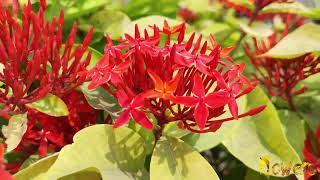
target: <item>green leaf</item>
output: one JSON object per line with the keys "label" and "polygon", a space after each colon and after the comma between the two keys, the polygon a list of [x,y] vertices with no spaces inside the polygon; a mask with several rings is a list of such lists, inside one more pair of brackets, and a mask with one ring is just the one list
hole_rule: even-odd
{"label": "green leaf", "polygon": [[[200,133],[191,133],[188,135],[183,137],[182,140],[184,141],[200,152],[210,149],[216,146],[229,137],[233,134],[239,126],[239,122],[237,121],[229,121],[231,122],[226,122],[222,124],[221,128],[216,131],[217,132],[198,134]],[[247,100],[246,96],[243,96],[237,100],[237,103],[239,108],[239,112],[240,114],[245,112],[246,108]],[[231,117],[231,113],[230,113],[229,109],[225,110],[228,111],[220,118],[224,118]],[[241,119],[238,121],[242,121]]]}
{"label": "green leaf", "polygon": [[[260,171],[259,161],[261,157],[267,157],[270,161],[270,163],[283,163],[288,166],[291,163],[300,163],[301,161],[298,155],[288,141],[285,134],[282,129],[282,125],[275,108],[263,90],[257,87],[254,91],[247,95],[248,101],[248,109],[264,104],[268,107],[262,112],[257,115],[240,121],[239,126],[233,134],[227,139],[223,141],[223,144],[228,150],[232,154],[250,168],[256,171]],[[267,174],[265,167],[261,172]]]}
{"label": "green leaf", "polygon": [[309,53],[316,52],[320,51],[320,25],[317,25],[312,23],[308,23],[300,27],[285,37],[275,46],[267,52],[261,56],[278,58],[283,59],[293,58],[296,57]]}
{"label": "green leaf", "polygon": [[68,116],[69,113],[67,105],[65,104],[63,100],[59,98],[59,97],[52,94],[48,93],[45,97],[37,101],[32,103],[26,104],[27,107],[36,109],[37,110],[48,115],[56,117],[64,116]]}
{"label": "green leaf", "polygon": [[260,22],[259,21],[252,23],[252,25],[250,26],[247,25],[247,23],[241,22],[239,22],[239,25],[241,29],[249,35],[253,37],[258,37],[260,38],[267,37],[273,34],[273,32],[272,27],[263,22]]}
{"label": "green leaf", "polygon": [[110,0],[94,0],[96,1],[88,0],[80,0],[76,1],[64,0],[61,0],[57,1],[64,10],[65,12],[65,19],[72,19],[77,18],[84,15],[88,14],[97,10],[98,9],[103,7],[108,4],[111,4],[112,1]]}
{"label": "green leaf", "polygon": [[306,17],[316,19],[320,19],[320,10],[319,8],[315,8],[311,9],[306,7],[302,4],[296,1],[295,1],[291,3],[273,3],[263,8],[262,13],[286,13],[295,14]]}
{"label": "green leaf", "polygon": [[58,152],[54,154],[49,156],[42,159],[41,159],[33,164],[31,164],[31,165],[15,174],[14,176],[16,180],[45,180],[46,178],[46,174],[49,169],[53,164],[56,160],[58,156]]}
{"label": "green leaf", "polygon": [[289,142],[295,150],[299,155],[300,159],[303,159],[303,155],[302,152],[304,147],[305,133],[304,125],[305,121],[299,117],[297,113],[286,110],[281,110],[277,112],[279,113],[278,114],[282,124],[283,129]]}
{"label": "green leaf", "polygon": [[113,39],[117,39],[121,38],[124,33],[126,29],[126,27],[131,21],[129,17],[127,15],[120,11],[115,11],[108,9],[104,9],[100,11],[99,11],[91,16],[90,17],[81,19],[79,25],[80,23],[80,28],[87,31],[91,26],[94,26],[94,29],[95,33],[99,33],[99,34],[102,38],[105,33],[106,33]]}
{"label": "green leaf", "polygon": [[161,176],[161,179],[170,180],[192,180],[196,179],[207,180],[215,180],[219,179],[219,178],[209,163],[196,151],[182,141],[178,139],[171,137],[162,137],[157,143],[152,156],[150,167],[150,180],[158,180]]}
{"label": "green leaf", "polygon": [[104,110],[107,112],[114,118],[118,117],[121,112],[121,108],[118,103],[117,99],[101,87],[97,87],[97,88],[93,90],[89,90],[88,88],[89,82],[87,82],[80,86],[80,88],[85,96],[86,99],[90,106],[96,109],[103,110]]}
{"label": "green leaf", "polygon": [[19,144],[23,136],[27,129],[27,115],[26,113],[24,114],[20,114],[12,116],[9,120],[9,124],[7,125],[3,125],[2,128],[2,133],[6,139],[5,142],[7,145],[7,152],[9,152],[15,149]]}
{"label": "green leaf", "polygon": [[48,179],[51,180],[66,176],[78,172],[85,170],[91,172],[91,174],[97,174],[94,172],[100,172],[102,179],[142,179],[144,176],[144,163],[146,155],[145,144],[142,138],[132,130],[124,127],[115,129],[110,125],[95,125],[86,128],[78,132],[74,137],[74,143],[66,146],[60,151],[58,158],[48,172]]}

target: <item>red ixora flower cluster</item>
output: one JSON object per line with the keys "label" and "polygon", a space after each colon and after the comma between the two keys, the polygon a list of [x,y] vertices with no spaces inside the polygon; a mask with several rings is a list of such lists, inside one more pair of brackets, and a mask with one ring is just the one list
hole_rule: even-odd
{"label": "red ixora flower cluster", "polygon": [[17,172],[24,161],[30,156],[38,153],[40,158],[46,157],[47,152],[58,152],[63,147],[67,144],[71,144],[73,141],[73,137],[75,133],[84,128],[91,125],[96,124],[96,120],[99,113],[99,111],[92,108],[87,102],[83,94],[75,90],[72,90],[66,93],[61,97],[66,104],[68,108],[69,112],[69,116],[57,117],[53,117],[42,113],[32,109],[28,109],[27,115],[28,119],[28,128],[21,141],[19,145],[14,150],[15,153],[23,152],[23,154],[18,162],[9,164],[6,164],[6,168],[12,172]]}
{"label": "red ixora flower cluster", "polygon": [[[233,0],[220,0],[220,2],[221,2],[226,6],[234,9],[240,13],[245,15],[254,19],[264,19],[273,17],[275,14],[271,13],[262,13],[261,10],[272,3],[291,3],[294,1],[292,0],[248,0],[253,6],[255,8],[251,9],[243,5],[235,3]],[[278,13],[277,13],[278,16],[280,14]]]}
{"label": "red ixora flower cluster", "polygon": [[311,164],[311,168],[308,168],[305,172],[305,176],[304,174],[305,180],[317,180],[320,178],[319,174],[320,176],[320,126],[319,129],[318,127],[314,136],[316,138],[312,138],[312,135],[310,131],[307,135],[307,137],[304,143],[305,145],[303,151],[304,158],[306,162]]}
{"label": "red ixora flower cluster", "polygon": [[294,89],[297,84],[301,81],[314,74],[320,72],[320,68],[317,66],[320,62],[320,58],[312,55],[308,54],[298,57],[291,59],[281,59],[266,57],[257,57],[260,55],[265,53],[276,45],[281,39],[287,35],[291,26],[296,28],[303,24],[304,20],[303,18],[299,18],[291,19],[295,16],[288,15],[286,22],[286,27],[282,34],[281,34],[279,38],[279,34],[275,33],[267,38],[268,39],[258,41],[257,39],[253,38],[254,49],[253,51],[248,42],[245,46],[245,52],[249,57],[252,63],[256,70],[254,77],[258,80],[265,85],[266,88],[272,96],[278,96],[288,102],[292,110],[296,110],[292,101],[293,96],[303,93],[307,90],[307,86],[297,90]]}
{"label": "red ixora flower cluster", "polygon": [[[181,128],[185,128],[193,132],[215,132],[221,125],[224,122],[256,114],[263,110],[265,106],[261,106],[251,110],[243,114],[238,114],[238,107],[236,99],[248,93],[254,89],[255,85],[242,75],[245,64],[235,64],[228,54],[233,48],[221,48],[211,35],[210,42],[210,46],[207,41],[203,42],[201,34],[195,41],[195,33],[193,33],[185,43],[184,41],[186,25],[182,24],[175,27],[170,27],[165,20],[163,29],[161,30],[155,25],[151,27],[153,35],[145,28],[143,36],[136,25],[134,37],[126,33],[124,39],[120,40],[119,45],[113,45],[112,41],[107,37],[108,43],[105,47],[105,54],[96,67],[88,72],[87,77],[92,80],[89,86],[90,89],[101,86],[117,98],[120,105],[123,109],[122,113],[115,122],[114,127],[118,127],[126,123],[132,118],[138,123],[145,128],[152,129],[153,125],[147,114],[152,114],[157,121],[158,127],[154,129],[155,131],[163,128],[166,123],[173,122],[179,122]],[[218,118],[226,112],[225,106],[228,106],[231,113],[231,117],[225,118]],[[167,37],[161,46],[161,33]]]}
{"label": "red ixora flower cluster", "polygon": [[12,4],[12,14],[8,7],[0,7],[0,62],[3,68],[0,72],[0,79],[2,86],[0,93],[0,102],[6,105],[4,112],[13,111],[18,113],[26,111],[25,104],[33,102],[40,99],[50,92],[58,96],[71,89],[74,89],[85,80],[78,75],[78,71],[85,71],[86,67],[89,63],[91,58],[91,53],[83,57],[88,47],[92,35],[93,29],[90,30],[83,43],[75,46],[75,41],[77,29],[77,24],[75,23],[64,45],[62,41],[62,28],[64,21],[64,14],[62,10],[58,19],[54,18],[50,23],[46,21],[44,15],[46,7],[46,0],[40,0],[40,8],[37,14],[32,10],[32,6],[30,2],[21,8],[21,21],[20,23],[17,16],[19,11],[18,2],[14,0]]}

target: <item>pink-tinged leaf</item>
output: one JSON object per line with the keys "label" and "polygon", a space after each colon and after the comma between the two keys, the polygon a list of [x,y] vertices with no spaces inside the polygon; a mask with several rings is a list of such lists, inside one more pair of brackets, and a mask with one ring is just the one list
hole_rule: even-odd
{"label": "pink-tinged leaf", "polygon": [[206,104],[210,106],[210,108],[214,108],[212,109],[218,108],[224,106],[230,102],[230,98],[228,92],[224,91],[219,91],[221,92],[216,92],[210,93],[207,97],[206,95],[205,102]]}
{"label": "pink-tinged leaf", "polygon": [[153,124],[151,122],[147,117],[144,112],[142,112],[138,110],[132,110],[131,113],[135,121],[143,127],[148,129],[152,129],[153,128]]}
{"label": "pink-tinged leaf", "polygon": [[204,129],[205,127],[205,125],[207,121],[207,119],[209,115],[209,111],[205,104],[203,103],[199,103],[195,108],[194,113],[194,117],[196,122],[200,129]]}
{"label": "pink-tinged leaf", "polygon": [[155,90],[161,92],[163,91],[164,84],[161,78],[155,73],[151,70],[148,70],[148,73],[150,77],[153,81],[155,86]]}
{"label": "pink-tinged leaf", "polygon": [[185,96],[175,96],[177,97],[172,97],[172,99],[176,104],[180,104],[184,105],[188,107],[192,107],[196,106],[199,101],[199,98],[195,97]]}
{"label": "pink-tinged leaf", "polygon": [[123,111],[115,122],[113,126],[115,128],[117,128],[125,124],[129,121],[131,116],[130,114],[130,110],[126,110],[124,111]]}
{"label": "pink-tinged leaf", "polygon": [[205,91],[202,80],[199,74],[197,72],[194,76],[193,81],[193,87],[192,91],[196,96],[200,97],[204,97],[205,95]]}
{"label": "pink-tinged leaf", "polygon": [[117,94],[116,94],[118,102],[119,102],[120,106],[124,108],[129,106],[129,105],[131,101],[126,93],[123,89],[119,89],[121,90],[118,90]]}
{"label": "pink-tinged leaf", "polygon": [[231,115],[236,119],[238,119],[238,106],[236,102],[236,99],[234,97],[230,97],[230,102],[228,104]]}

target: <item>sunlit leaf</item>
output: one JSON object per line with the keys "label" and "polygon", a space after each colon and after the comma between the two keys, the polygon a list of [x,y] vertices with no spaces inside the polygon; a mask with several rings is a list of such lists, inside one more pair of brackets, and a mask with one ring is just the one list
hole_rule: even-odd
{"label": "sunlit leaf", "polygon": [[58,117],[63,116],[67,116],[69,113],[67,105],[65,104],[63,100],[59,98],[59,97],[49,93],[43,98],[37,101],[32,103],[26,104],[27,107],[36,109],[37,110],[48,115]]}
{"label": "sunlit leaf", "polygon": [[102,38],[104,34],[108,34],[112,39],[119,39],[124,33],[126,29],[126,27],[131,21],[129,17],[127,15],[120,11],[115,11],[108,9],[103,9],[93,14],[90,17],[81,19],[80,24],[80,28],[84,30],[88,30],[91,26],[94,26],[94,32],[100,34],[98,35]]}
{"label": "sunlit leaf", "polygon": [[[144,140],[136,133],[132,130],[124,127],[115,129],[110,125],[95,125],[86,128],[78,132],[73,138],[74,142],[73,144],[65,146],[59,153],[58,159],[56,161],[48,171],[48,179],[56,179],[70,175],[77,172],[79,173],[88,174],[87,173],[80,172],[84,170],[96,177],[96,173],[100,173],[102,178],[107,180],[112,179],[142,179],[145,177],[144,164],[146,153]],[[66,180],[70,178],[62,178]]]}
{"label": "sunlit leaf", "polygon": [[250,26],[243,22],[239,22],[239,25],[241,29],[249,35],[253,37],[258,37],[262,38],[263,37],[267,37],[273,34],[273,30],[272,30],[271,26],[267,25],[266,23],[260,22],[255,22]]}
{"label": "sunlit leaf", "polygon": [[320,25],[318,25],[311,23],[307,23],[286,36],[275,46],[267,52],[261,56],[280,58],[286,58],[284,59],[300,56],[309,53],[316,52],[320,51]]}
{"label": "sunlit leaf", "polygon": [[196,179],[207,180],[218,180],[219,178],[209,163],[196,151],[182,141],[172,137],[162,137],[157,143],[154,150],[151,161],[150,168],[150,180],[158,180],[161,176],[161,179],[170,180],[178,180],[176,179],[185,180],[192,180]]}
{"label": "sunlit leaf", "polygon": [[109,93],[101,87],[97,87],[97,88],[93,90],[89,90],[88,87],[89,83],[87,82],[80,86],[80,88],[84,94],[86,99],[90,106],[96,109],[103,110],[104,110],[109,113],[113,118],[118,117],[120,112],[121,112],[121,108],[118,103],[116,98]]}
{"label": "sunlit leaf", "polygon": [[24,114],[19,114],[12,116],[9,120],[9,121],[8,125],[3,125],[2,128],[2,133],[6,139],[5,142],[7,145],[7,152],[9,152],[15,149],[19,144],[23,136],[27,129],[27,115],[26,113]]}
{"label": "sunlit leaf", "polygon": [[[287,166],[291,163],[300,163],[301,161],[298,154],[289,143],[284,132],[283,133],[282,125],[275,108],[261,88],[256,88],[254,91],[247,95],[248,105],[247,109],[263,104],[267,105],[267,108],[259,114],[252,117],[241,120],[239,126],[233,134],[227,139],[223,141],[223,144],[228,150],[232,154],[250,168],[259,172],[260,170],[259,162],[261,157],[267,157],[271,163],[282,163]],[[265,165],[262,173],[267,173]],[[278,176],[285,176],[289,174],[278,174]]]}
{"label": "sunlit leaf", "polygon": [[279,113],[278,114],[282,124],[282,127],[287,138],[289,142],[298,154],[299,154],[301,160],[302,159],[303,159],[302,151],[303,151],[305,136],[304,124],[305,122],[304,120],[300,118],[298,114],[287,110],[281,110],[277,112]]}
{"label": "sunlit leaf", "polygon": [[58,152],[54,154],[39,160],[34,163],[30,165],[26,168],[20,171],[14,175],[15,179],[18,180],[42,180],[46,179],[46,174],[49,169],[53,164],[56,160],[58,156]]}
{"label": "sunlit leaf", "polygon": [[286,13],[295,14],[309,18],[320,19],[320,8],[308,8],[306,7],[302,4],[297,1],[295,1],[291,3],[273,3],[269,5],[262,10],[263,13]]}

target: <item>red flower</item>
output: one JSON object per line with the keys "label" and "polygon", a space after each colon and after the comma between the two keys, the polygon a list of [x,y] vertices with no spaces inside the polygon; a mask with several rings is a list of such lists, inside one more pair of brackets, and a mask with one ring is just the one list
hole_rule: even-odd
{"label": "red flower", "polygon": [[[246,44],[245,49],[246,53],[249,57],[256,70],[255,78],[265,85],[267,89],[272,96],[278,96],[287,101],[292,109],[294,110],[295,108],[292,101],[293,96],[306,92],[307,87],[303,87],[302,89],[298,90],[294,89],[297,84],[301,81],[314,74],[320,72],[320,68],[316,66],[320,63],[320,58],[315,57],[310,54],[305,55],[291,59],[281,59],[266,57],[256,57],[266,52],[277,44],[281,38],[285,37],[288,33],[291,22],[292,24],[291,17],[289,14],[287,21],[286,29],[283,33],[279,39],[277,32],[272,35],[267,39],[260,41],[254,38],[254,52],[248,44]],[[300,18],[293,21],[294,26],[297,26],[301,24]]]}
{"label": "red flower", "polygon": [[113,126],[114,128],[119,127],[128,122],[130,118],[132,118],[143,127],[148,129],[152,129],[153,125],[144,112],[139,109],[140,108],[144,105],[144,98],[143,94],[136,95],[134,98],[130,99],[124,90],[119,90],[117,94],[117,96],[119,103],[124,110],[123,111],[116,122]]}
{"label": "red flower", "polygon": [[[250,92],[255,86],[241,74],[245,65],[236,65],[228,55],[232,48],[221,48],[211,35],[209,46],[206,40],[203,44],[201,34],[194,43],[195,33],[184,44],[184,37],[186,29],[185,23],[171,28],[165,20],[161,33],[158,26],[152,26],[153,32],[151,36],[146,29],[143,37],[136,25],[134,38],[126,33],[125,39],[122,39],[118,45],[114,45],[110,42],[106,45],[104,58],[109,57],[108,69],[105,62],[100,64],[90,72],[88,78],[92,80],[93,87],[100,85],[117,98],[119,103],[123,108],[123,112],[115,122],[114,127],[118,127],[129,121],[132,118],[144,127],[149,129],[153,127],[151,121],[147,118],[147,114],[152,114],[156,119],[160,130],[166,124],[170,122],[180,122],[182,128],[186,128],[194,132],[205,132],[217,130],[223,122],[228,121],[246,116],[250,116],[262,111],[265,107],[259,107],[243,114],[238,114],[236,99]],[[114,81],[110,78],[104,78],[110,74],[110,70],[121,64],[127,64],[118,72],[113,71],[116,81]],[[219,116],[225,113],[224,107],[228,105],[233,117],[223,119],[219,119]],[[162,32],[167,38],[164,47],[159,46],[160,36]],[[90,74],[95,74],[94,78]],[[174,36],[176,39],[171,40]]]}
{"label": "red flower", "polygon": [[44,15],[46,8],[46,4],[45,0],[40,0],[40,8],[37,15],[33,10],[30,2],[21,8],[21,24],[17,18],[18,4],[16,0],[12,3],[13,16],[7,7],[0,9],[0,62],[4,67],[3,72],[0,72],[0,80],[4,85],[4,90],[0,92],[0,102],[6,105],[9,110],[20,112],[26,111],[25,104],[39,100],[49,92],[60,95],[67,91],[76,87],[85,80],[77,74],[81,71],[85,71],[86,66],[90,63],[91,53],[83,57],[88,47],[92,35],[93,29],[90,30],[83,43],[74,48],[77,26],[75,23],[71,32],[66,41],[64,46],[62,46],[62,29],[64,21],[64,15],[62,10],[57,21],[55,17],[51,22],[46,21]]}
{"label": "red flower", "polygon": [[311,137],[312,135],[310,131],[307,135],[307,137],[304,143],[305,145],[303,150],[303,154],[306,162],[311,164],[311,168],[310,166],[306,169],[304,177],[305,177],[305,180],[316,180],[319,178],[320,170],[320,129],[319,127],[316,131],[315,136],[315,140],[313,144],[313,140]]}

